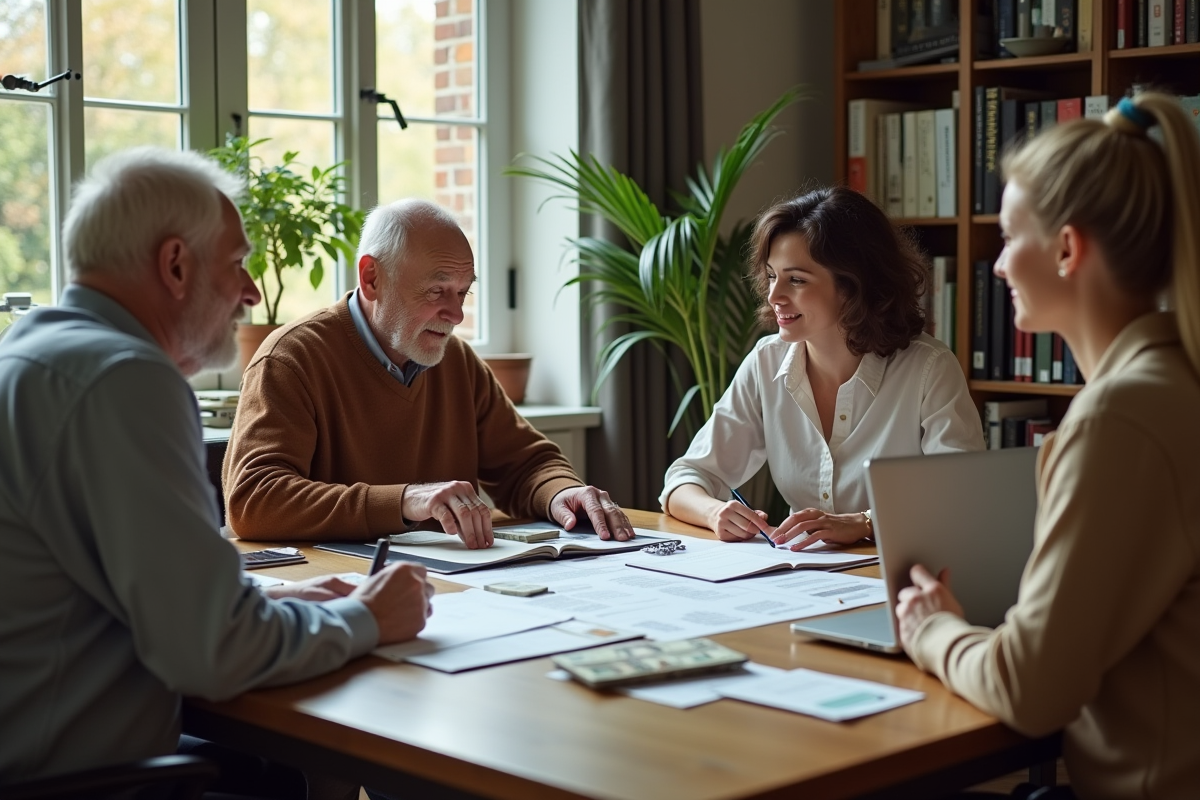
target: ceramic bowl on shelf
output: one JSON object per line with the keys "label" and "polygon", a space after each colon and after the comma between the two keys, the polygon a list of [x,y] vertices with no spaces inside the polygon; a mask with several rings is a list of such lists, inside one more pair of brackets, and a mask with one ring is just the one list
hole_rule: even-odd
{"label": "ceramic bowl on shelf", "polygon": [[1014,56],[1019,57],[1046,56],[1062,52],[1073,40],[1069,37],[1014,37],[1001,39],[999,43]]}

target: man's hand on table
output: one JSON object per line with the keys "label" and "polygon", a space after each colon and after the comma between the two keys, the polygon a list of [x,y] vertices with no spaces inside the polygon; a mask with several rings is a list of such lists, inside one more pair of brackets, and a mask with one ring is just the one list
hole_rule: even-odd
{"label": "man's hand on table", "polygon": [[625,541],[635,537],[632,525],[625,514],[617,504],[612,501],[607,493],[592,486],[583,486],[562,490],[554,497],[550,506],[550,517],[568,531],[576,525],[578,513],[583,510],[601,540],[614,539],[618,541]]}
{"label": "man's hand on table", "polygon": [[898,619],[901,642],[907,652],[911,652],[910,648],[917,630],[926,619],[936,613],[946,611],[961,617],[965,615],[963,609],[949,588],[949,569],[943,569],[936,578],[922,565],[918,564],[911,568],[910,575],[914,584],[899,591],[896,613]]}
{"label": "man's hand on table", "polygon": [[336,575],[324,575],[283,585],[266,587],[262,592],[268,597],[275,599],[292,598],[319,602],[348,596],[357,588]]}
{"label": "man's hand on table", "polygon": [[367,578],[350,593],[350,597],[360,600],[371,612],[375,618],[380,632],[379,644],[390,644],[411,640],[424,628],[428,617],[433,612],[430,601],[435,592],[433,585],[428,581],[426,567],[410,562],[396,562]]}
{"label": "man's hand on table", "polygon": [[452,481],[443,483],[410,484],[406,487],[402,500],[402,514],[405,519],[415,523],[434,518],[447,533],[459,536],[470,550],[491,547],[494,541],[491,518],[491,510],[479,497],[471,483],[462,481]]}

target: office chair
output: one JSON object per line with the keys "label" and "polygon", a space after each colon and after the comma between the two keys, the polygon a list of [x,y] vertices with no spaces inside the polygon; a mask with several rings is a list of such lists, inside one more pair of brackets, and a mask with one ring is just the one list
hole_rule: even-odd
{"label": "office chair", "polygon": [[69,798],[88,798],[92,800],[196,800],[219,775],[219,769],[213,761],[195,756],[168,755],[9,785],[0,786],[0,796],[7,800],[65,800]]}

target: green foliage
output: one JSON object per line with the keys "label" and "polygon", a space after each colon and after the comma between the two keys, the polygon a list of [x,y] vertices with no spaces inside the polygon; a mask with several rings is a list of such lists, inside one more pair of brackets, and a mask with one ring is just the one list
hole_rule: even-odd
{"label": "green foliage", "polygon": [[680,348],[690,365],[695,383],[686,389],[679,374],[673,375],[683,397],[671,426],[671,433],[685,418],[694,432],[697,419],[706,421],[739,365],[761,334],[755,317],[759,301],[743,273],[743,256],[752,228],[748,223],[737,224],[727,239],[720,235],[721,217],[741,176],[779,131],[769,126],[781,110],[805,96],[799,88],[790,90],[744,126],[733,146],[717,152],[710,170],[698,164],[696,175],[688,180],[688,192],[675,198],[682,211],[678,217],[665,216],[630,177],[572,151],[568,156],[532,157],[533,165],[508,167],[505,174],[534,178],[565,191],[554,198],[572,202],[579,211],[600,216],[621,230],[633,251],[599,238],[582,237],[571,240],[580,274],[565,285],[590,283],[592,290],[584,296],[591,309],[611,301],[622,308],[604,324],[627,323],[630,330],[612,340],[597,356],[597,375],[592,397],[632,346],[642,341]]}
{"label": "green foliage", "polygon": [[225,146],[210,151],[220,164],[246,181],[246,191],[239,205],[247,235],[254,248],[245,266],[262,291],[268,324],[277,324],[280,299],[284,290],[283,273],[285,269],[308,269],[309,280],[314,289],[323,281],[326,256],[336,265],[340,256],[353,263],[365,213],[341,202],[345,180],[337,171],[345,162],[323,169],[315,166],[305,172],[296,160],[298,153],[287,151],[280,165],[268,165],[250,149],[266,141],[229,136]]}

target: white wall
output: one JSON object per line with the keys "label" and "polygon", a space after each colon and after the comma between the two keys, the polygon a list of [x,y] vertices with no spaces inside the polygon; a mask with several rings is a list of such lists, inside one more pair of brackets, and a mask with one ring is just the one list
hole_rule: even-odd
{"label": "white wall", "polygon": [[[538,208],[553,191],[530,180],[498,177],[499,165],[494,166],[494,179],[510,183],[513,262],[517,269],[518,309],[513,315],[513,350],[534,354],[526,403],[581,405],[581,326],[578,288],[559,289],[578,269],[564,260],[566,238],[579,235],[579,215],[557,200]],[[511,151],[547,156],[579,147],[577,4],[571,0],[512,0],[511,49]]]}
{"label": "white wall", "polygon": [[743,125],[792,86],[804,83],[814,96],[783,111],[775,122],[785,133],[772,142],[752,168],[744,176],[727,209],[723,227],[726,231],[735,220],[752,218],[773,201],[798,193],[808,181],[827,183],[833,180],[833,78],[834,0],[701,0],[702,66],[705,146],[708,164],[720,146],[732,143]]}

